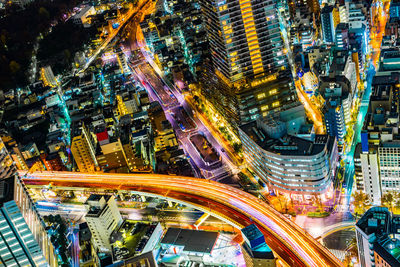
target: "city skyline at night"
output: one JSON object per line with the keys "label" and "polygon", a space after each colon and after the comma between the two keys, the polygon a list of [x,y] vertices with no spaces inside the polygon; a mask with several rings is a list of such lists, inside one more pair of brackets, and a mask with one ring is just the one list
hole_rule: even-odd
{"label": "city skyline at night", "polygon": [[7,266],[263,266],[267,267],[300,266],[400,266],[400,150],[400,75],[400,0],[394,0],[117,0],[113,1],[47,0],[0,1],[0,237],[0,266]]}

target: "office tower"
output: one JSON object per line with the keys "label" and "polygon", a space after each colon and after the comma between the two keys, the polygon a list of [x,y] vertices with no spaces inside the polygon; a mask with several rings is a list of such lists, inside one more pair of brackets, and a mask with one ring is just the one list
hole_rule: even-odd
{"label": "office tower", "polygon": [[400,231],[400,217],[392,214],[386,207],[373,207],[368,210],[358,221],[355,226],[358,249],[359,261],[361,267],[367,267],[374,266],[378,267],[395,266],[400,266],[400,255],[399,251],[400,247],[400,240],[398,234]]}
{"label": "office tower", "polygon": [[342,3],[340,4],[339,5],[339,12],[340,22],[343,23],[347,23],[349,18],[348,17],[349,14],[348,9],[348,5],[345,4],[347,3]]}
{"label": "office tower", "polygon": [[361,162],[361,158],[362,147],[361,143],[358,143],[355,148],[354,157],[354,164],[355,174],[356,190],[359,191],[364,191],[364,186],[362,170]]}
{"label": "office tower", "polygon": [[348,23],[339,23],[336,28],[335,39],[335,43],[337,48],[341,50],[347,50],[349,45],[349,37],[348,39],[349,31],[349,27]]}
{"label": "office tower", "polygon": [[14,183],[13,187],[14,193],[14,199],[20,211],[35,239],[38,243],[46,259],[50,266],[58,266],[58,256],[50,239],[50,237],[47,233],[46,229],[46,225],[40,216],[36,208],[35,204],[29,194],[28,190],[19,176],[17,176]]}
{"label": "office tower", "polygon": [[71,147],[71,151],[77,166],[80,172],[91,172],[95,171],[98,164],[96,159],[95,144],[95,140],[92,135],[88,130],[85,125],[83,121],[79,121],[76,125],[72,126],[73,129]]}
{"label": "office tower", "polygon": [[[398,96],[399,92],[398,82],[399,78],[398,72],[390,72],[394,65],[385,62],[387,55],[383,55],[379,70],[373,80],[372,85],[372,94],[370,100],[368,112],[365,117],[363,129],[361,133],[362,152],[360,155],[364,187],[365,192],[369,195],[374,205],[380,205],[380,201],[381,195],[391,191],[395,191],[400,192],[400,171],[398,167],[400,160],[400,147],[398,115],[399,100]],[[384,71],[387,66],[388,72]],[[388,62],[393,60],[392,56]]]}
{"label": "office tower", "polygon": [[304,108],[302,112],[298,109],[291,109],[280,112],[276,117],[269,117],[263,120],[260,119],[241,126],[239,131],[241,140],[243,145],[244,157],[251,168],[257,175],[268,187],[268,189],[283,193],[290,194],[293,199],[303,200],[309,196],[316,195],[325,195],[329,198],[329,192],[332,187],[332,183],[338,163],[338,151],[336,138],[326,135],[315,135],[311,133],[307,136],[301,136],[301,130],[304,123]]}
{"label": "office tower", "polygon": [[333,43],[335,40],[335,34],[336,26],[340,21],[339,13],[336,7],[334,6],[325,5],[322,9],[321,12],[321,22],[322,32],[323,42],[326,43]]}
{"label": "office tower", "polygon": [[340,97],[334,97],[326,99],[324,110],[324,116],[326,127],[327,133],[331,136],[335,136],[337,139],[339,144],[344,144],[344,138],[346,134],[346,129],[343,106],[342,106]]}
{"label": "office tower", "polygon": [[40,267],[48,265],[38,244],[23,217],[14,200],[4,203],[4,205],[0,211],[0,265],[5,266],[35,266]]}
{"label": "office tower", "polygon": [[378,155],[375,146],[370,146],[367,152],[361,153],[360,156],[362,170],[363,180],[363,184],[364,192],[370,196],[371,202],[375,205],[380,205],[381,192],[381,188],[379,178],[379,174]]}
{"label": "office tower", "polygon": [[86,203],[89,207],[88,212],[85,217],[86,220],[92,235],[92,240],[95,247],[101,251],[106,252],[111,252],[110,236],[114,229],[122,223],[122,218],[119,212],[114,196],[108,195],[102,195],[92,194],[88,199]]}
{"label": "office tower", "polygon": [[273,74],[287,67],[287,59],[284,51],[284,44],[282,39],[277,11],[277,3],[273,1],[241,0],[225,1],[227,0],[213,0],[211,1],[204,0],[200,1],[204,15],[210,43],[214,68],[217,75],[229,84],[237,82],[246,78],[252,79],[267,74]]}

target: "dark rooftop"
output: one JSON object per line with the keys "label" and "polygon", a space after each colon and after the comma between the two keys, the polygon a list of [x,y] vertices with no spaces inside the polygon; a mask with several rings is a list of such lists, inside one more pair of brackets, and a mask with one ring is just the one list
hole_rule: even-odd
{"label": "dark rooftop", "polygon": [[271,138],[262,128],[258,128],[256,121],[254,121],[240,127],[255,143],[265,150],[282,155],[294,155],[298,156],[315,155],[321,152],[328,146],[328,148],[333,145],[334,138],[327,135],[316,135],[314,142],[294,136],[290,135],[286,135],[281,138],[277,139]]}
{"label": "dark rooftop", "polygon": [[215,244],[219,234],[218,232],[213,232],[193,230],[177,228],[169,228],[161,242],[163,244],[168,244],[180,246],[184,246],[184,251],[196,252],[205,253],[211,253],[212,250]]}
{"label": "dark rooftop", "polygon": [[109,195],[93,194],[91,194],[89,198],[88,197],[87,201],[98,201],[103,197],[104,197],[106,202],[110,199],[111,196]]}

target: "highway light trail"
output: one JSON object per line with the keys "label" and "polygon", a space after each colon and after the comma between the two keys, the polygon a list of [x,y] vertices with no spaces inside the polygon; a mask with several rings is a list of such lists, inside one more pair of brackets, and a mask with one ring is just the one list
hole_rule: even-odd
{"label": "highway light trail", "polygon": [[[178,202],[191,204],[219,218],[223,218],[238,228],[255,222],[265,235],[268,245],[284,260],[293,266],[342,266],[341,262],[324,247],[298,226],[257,198],[238,189],[219,183],[207,180],[187,177],[150,174],[93,174],[62,172],[38,172],[26,175],[23,179],[27,186],[44,185],[67,188],[94,188],[126,190],[148,193],[171,199]],[[21,171],[21,175],[26,174]]]}

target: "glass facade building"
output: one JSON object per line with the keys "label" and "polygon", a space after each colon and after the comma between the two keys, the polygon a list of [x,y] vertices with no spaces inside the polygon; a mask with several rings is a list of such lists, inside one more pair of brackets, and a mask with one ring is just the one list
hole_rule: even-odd
{"label": "glass facade building", "polygon": [[316,195],[325,193],[331,187],[338,162],[338,152],[336,138],[326,135],[316,135],[313,141],[308,140],[289,135],[283,136],[282,135],[274,136],[264,128],[274,131],[275,126],[268,125],[264,127],[256,124],[261,122],[259,122],[252,122],[240,127],[240,137],[242,141],[245,158],[247,162],[260,179],[267,184],[269,189],[285,193],[307,195]]}
{"label": "glass facade building", "polygon": [[9,267],[14,266],[36,266],[40,267],[45,266],[49,266],[38,244],[23,217],[15,202],[11,201],[4,204],[0,211],[0,266],[5,266]]}

